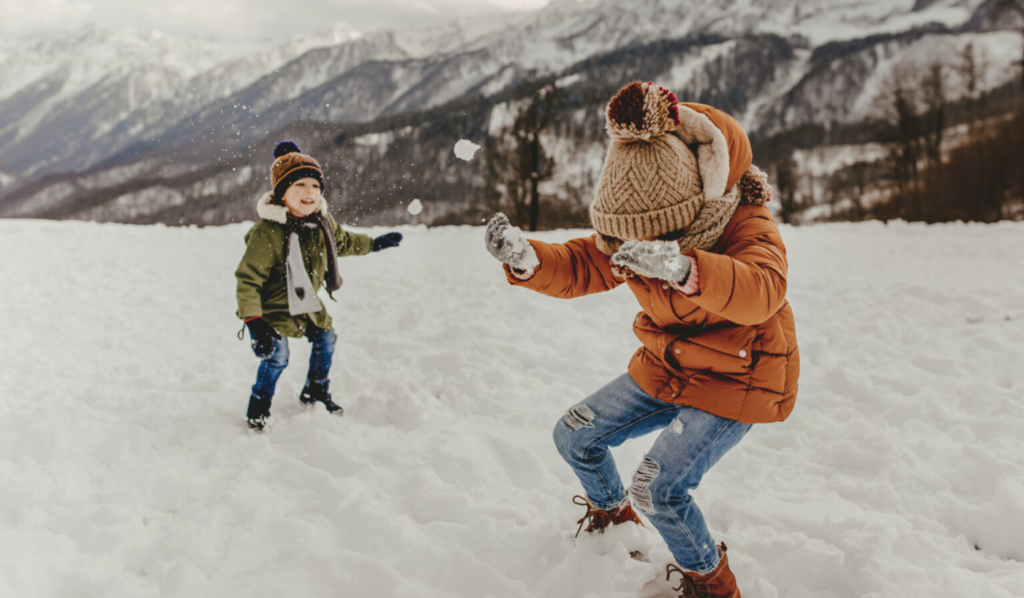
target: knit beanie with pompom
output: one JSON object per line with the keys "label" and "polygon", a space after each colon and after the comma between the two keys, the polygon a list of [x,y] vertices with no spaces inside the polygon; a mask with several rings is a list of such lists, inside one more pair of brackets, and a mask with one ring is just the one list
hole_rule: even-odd
{"label": "knit beanie with pompom", "polygon": [[720,236],[726,223],[741,203],[762,204],[770,198],[770,188],[763,173],[752,166],[749,140],[739,123],[730,116],[709,106],[690,103],[680,104],[671,92],[652,83],[633,82],[621,89],[608,105],[605,126],[611,141],[590,211],[591,222],[598,233],[598,246],[609,255],[615,251],[616,241],[668,237],[678,241],[681,250],[710,248]]}
{"label": "knit beanie with pompom", "polygon": [[315,178],[320,184],[322,193],[326,191],[323,171],[319,163],[309,155],[302,153],[299,147],[293,141],[283,141],[276,145],[274,152],[275,159],[270,168],[270,177],[275,201],[281,202],[285,193],[291,184],[303,178]]}
{"label": "knit beanie with pompom", "polygon": [[703,195],[696,157],[681,139],[671,132],[680,124],[676,97],[666,89],[647,83],[634,82],[626,86],[612,99],[607,108],[606,127],[611,141],[590,211],[591,222],[596,230],[602,234],[624,240],[654,237],[687,227],[694,219],[703,202]]}

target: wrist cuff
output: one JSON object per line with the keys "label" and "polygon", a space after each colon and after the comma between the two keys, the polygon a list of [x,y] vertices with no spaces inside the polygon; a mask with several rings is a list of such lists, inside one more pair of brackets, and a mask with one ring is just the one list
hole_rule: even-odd
{"label": "wrist cuff", "polygon": [[685,256],[690,262],[690,268],[687,278],[683,284],[675,283],[671,283],[673,288],[687,296],[693,296],[699,293],[700,289],[698,268],[696,259],[691,256],[687,255]]}
{"label": "wrist cuff", "polygon": [[534,266],[527,269],[519,269],[510,267],[509,269],[514,277],[519,280],[524,281],[531,279],[536,273],[540,266]]}

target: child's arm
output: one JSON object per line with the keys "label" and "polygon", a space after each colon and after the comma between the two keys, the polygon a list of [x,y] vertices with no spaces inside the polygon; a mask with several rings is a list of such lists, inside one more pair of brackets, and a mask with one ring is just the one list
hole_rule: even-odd
{"label": "child's arm", "polygon": [[348,232],[342,229],[332,217],[330,221],[333,229],[338,255],[342,257],[354,255],[365,255],[371,253],[373,246],[373,238],[367,235]]}
{"label": "child's arm", "polygon": [[[730,232],[725,255],[698,250],[687,254],[695,260],[694,272],[699,274],[698,289],[695,295],[674,297],[672,302],[687,301],[737,324],[746,325],[757,325],[767,320],[781,308],[785,301],[788,266],[785,247],[778,229],[764,207],[752,212]],[[677,312],[689,311],[685,305],[678,305]]]}
{"label": "child's arm", "polygon": [[485,243],[489,253],[503,263],[509,284],[521,286],[558,298],[571,298],[610,290],[624,282],[613,275],[608,257],[597,248],[594,237],[576,239],[563,244],[551,244],[523,239],[518,228],[512,227],[505,215],[498,212],[485,229]]}
{"label": "child's arm", "polygon": [[283,248],[275,248],[263,226],[258,222],[250,231],[246,239],[246,250],[236,270],[236,296],[238,307],[238,317],[245,320],[263,316],[262,308],[261,291],[275,263],[283,262]]}
{"label": "child's arm", "polygon": [[609,258],[597,248],[595,236],[571,240],[563,244],[550,244],[534,240],[529,241],[535,251],[540,264],[529,278],[523,279],[515,275],[506,263],[505,267],[507,278],[511,284],[528,288],[552,297],[568,299],[611,290],[625,281],[613,275]]}

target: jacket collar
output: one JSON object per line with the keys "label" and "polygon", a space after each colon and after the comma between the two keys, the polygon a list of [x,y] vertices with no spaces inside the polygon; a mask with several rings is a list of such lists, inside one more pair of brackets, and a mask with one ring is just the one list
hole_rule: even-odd
{"label": "jacket collar", "polygon": [[[260,218],[275,222],[283,225],[287,223],[288,209],[283,205],[270,203],[274,196],[272,191],[261,196],[257,203],[257,213]],[[326,200],[322,198],[320,203],[319,212],[325,216],[329,213]]]}

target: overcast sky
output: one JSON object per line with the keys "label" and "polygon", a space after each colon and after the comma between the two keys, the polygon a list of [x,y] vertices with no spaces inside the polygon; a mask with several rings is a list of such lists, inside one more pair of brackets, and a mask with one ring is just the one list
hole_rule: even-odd
{"label": "overcast sky", "polygon": [[170,34],[239,38],[260,38],[268,36],[289,35],[319,30],[338,22],[345,22],[363,32],[384,28],[398,28],[422,23],[441,21],[457,16],[504,10],[534,9],[546,5],[550,0],[169,0],[0,0],[0,34],[24,33],[46,29],[76,27],[92,22],[114,29],[130,26],[156,29]]}

